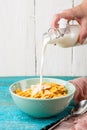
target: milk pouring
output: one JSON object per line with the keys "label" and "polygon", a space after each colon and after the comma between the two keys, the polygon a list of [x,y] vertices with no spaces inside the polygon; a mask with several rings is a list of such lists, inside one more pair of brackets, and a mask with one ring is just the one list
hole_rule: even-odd
{"label": "milk pouring", "polygon": [[[36,87],[33,91],[33,95],[34,94],[42,90],[43,88],[44,90],[44,86],[42,84],[43,80],[42,82],[43,78],[43,73],[44,59],[46,48],[48,44],[56,44],[62,47],[68,48],[66,47],[71,47],[79,45],[82,45],[78,43],[77,43],[80,32],[80,26],[78,25],[69,25],[66,19],[62,19],[59,21],[59,25],[58,29],[54,28],[50,28],[47,33],[46,32],[43,36],[43,44],[41,57],[41,61],[40,74],[40,84],[36,85]],[[84,45],[85,43],[86,45],[87,41],[86,39]]]}
{"label": "milk pouring", "polygon": [[[49,44],[54,44],[58,45],[62,47],[67,47],[65,48],[69,47],[72,47],[78,45],[82,45],[77,42],[78,40],[78,39],[80,32],[80,25],[70,25],[67,21],[67,20],[62,18],[59,22],[59,26],[58,29],[54,28],[50,28],[47,33],[44,34],[44,40],[47,40]],[[84,45],[85,43],[86,45],[87,41],[86,39]]]}

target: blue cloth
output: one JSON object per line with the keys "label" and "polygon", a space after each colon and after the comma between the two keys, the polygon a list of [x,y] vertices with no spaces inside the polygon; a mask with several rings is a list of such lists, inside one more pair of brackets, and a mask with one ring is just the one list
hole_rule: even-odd
{"label": "blue cloth", "polygon": [[[64,111],[60,113],[56,116],[51,118],[45,119],[39,119],[31,117],[26,114],[19,109],[14,103],[11,97],[9,90],[9,86],[13,83],[20,80],[34,77],[36,78],[36,76],[29,76],[31,77],[27,76],[29,77],[0,77],[0,130],[40,130],[44,127],[53,122],[59,120],[57,119],[61,119],[69,114],[71,110],[74,105],[73,100],[70,104]],[[75,78],[77,77],[50,77],[53,78],[59,78],[65,80],[70,80]]]}

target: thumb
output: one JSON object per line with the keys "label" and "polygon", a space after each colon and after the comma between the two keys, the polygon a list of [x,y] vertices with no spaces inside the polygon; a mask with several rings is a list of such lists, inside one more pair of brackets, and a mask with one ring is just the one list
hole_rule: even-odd
{"label": "thumb", "polygon": [[81,26],[81,30],[80,35],[78,40],[80,44],[81,43],[82,44],[87,36],[87,21],[85,20],[83,20]]}

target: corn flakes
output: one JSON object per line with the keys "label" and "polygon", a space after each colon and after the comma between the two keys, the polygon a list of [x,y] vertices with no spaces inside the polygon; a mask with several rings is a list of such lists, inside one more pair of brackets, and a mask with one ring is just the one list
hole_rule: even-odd
{"label": "corn flakes", "polygon": [[67,90],[65,86],[51,82],[50,83],[44,82],[43,82],[41,86],[43,86],[43,88],[39,91],[37,91],[37,92],[33,94],[33,90],[34,90],[36,86],[36,85],[32,87],[34,88],[31,87],[28,89],[24,91],[23,91],[20,89],[19,88],[17,89],[16,90],[14,93],[20,96],[22,96],[28,98],[39,98],[43,99],[41,98],[46,99],[51,98],[55,98],[63,96],[66,96],[67,94]]}

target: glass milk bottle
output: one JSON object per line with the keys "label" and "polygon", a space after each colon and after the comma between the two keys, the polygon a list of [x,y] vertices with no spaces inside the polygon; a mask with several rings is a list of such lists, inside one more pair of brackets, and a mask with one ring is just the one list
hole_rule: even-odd
{"label": "glass milk bottle", "polygon": [[[71,25],[66,21],[68,20],[61,18],[63,19],[60,19],[59,23],[58,21],[59,26],[56,30],[56,28],[50,28],[47,33],[44,34],[44,41],[50,44],[57,44],[62,47],[72,47],[78,45],[82,45],[79,43],[77,43],[80,32],[80,25]],[[85,45],[87,42],[87,40],[85,40]]]}

